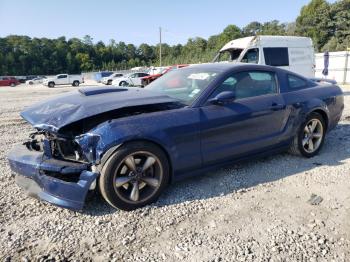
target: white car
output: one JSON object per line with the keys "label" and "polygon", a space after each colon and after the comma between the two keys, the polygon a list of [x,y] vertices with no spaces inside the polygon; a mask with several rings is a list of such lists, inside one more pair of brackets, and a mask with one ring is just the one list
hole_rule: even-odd
{"label": "white car", "polygon": [[72,75],[64,74],[60,74],[53,77],[49,78],[48,78],[43,81],[43,85],[45,85],[49,87],[53,87],[56,85],[67,85],[78,86],[82,83],[84,83],[84,77],[83,79],[82,75]]}
{"label": "white car", "polygon": [[27,80],[25,83],[28,85],[38,84],[43,83],[43,81],[47,78],[45,77],[37,77],[30,80]]}
{"label": "white car", "polygon": [[107,77],[103,77],[101,81],[103,84],[107,85],[111,85],[113,80],[117,78],[121,77],[124,75],[121,73],[115,73],[111,74],[111,75]]}
{"label": "white car", "polygon": [[112,81],[112,85],[117,86],[141,86],[141,79],[144,77],[150,75],[146,73],[131,73],[121,77],[117,78]]}

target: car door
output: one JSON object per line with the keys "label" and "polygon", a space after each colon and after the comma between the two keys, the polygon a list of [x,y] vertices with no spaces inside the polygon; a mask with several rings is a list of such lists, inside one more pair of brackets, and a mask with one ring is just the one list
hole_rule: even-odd
{"label": "car door", "polygon": [[[201,107],[201,139],[202,157],[204,165],[237,157],[241,157],[249,153],[260,151],[279,143],[279,139],[283,131],[288,115],[283,98],[280,94],[277,77],[273,71],[246,71],[237,73],[231,75],[217,87],[208,99],[207,103]],[[209,100],[224,91],[231,91],[235,93],[236,98],[232,103],[221,105],[211,104]]]}
{"label": "car door", "polygon": [[65,84],[68,84],[68,75],[66,74],[60,74],[62,75],[58,75],[57,80],[57,84],[63,84],[61,85]]}
{"label": "car door", "polygon": [[129,75],[128,78],[129,85],[134,86],[138,85],[137,84],[136,77],[137,79],[137,73],[136,73]]}
{"label": "car door", "polygon": [[0,86],[6,86],[6,81],[4,77],[0,77]]}
{"label": "car door", "polygon": [[136,74],[135,78],[133,78],[134,85],[139,86],[141,85],[141,78],[145,75],[142,73],[136,73],[135,76]]}

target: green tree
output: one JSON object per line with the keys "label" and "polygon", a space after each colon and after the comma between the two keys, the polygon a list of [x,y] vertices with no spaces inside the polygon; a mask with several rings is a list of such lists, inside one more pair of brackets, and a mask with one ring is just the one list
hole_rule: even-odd
{"label": "green tree", "polygon": [[316,50],[320,50],[329,40],[332,36],[332,22],[331,17],[330,4],[324,0],[312,0],[310,3],[302,7],[300,14],[296,20],[296,34],[311,37],[315,46]]}

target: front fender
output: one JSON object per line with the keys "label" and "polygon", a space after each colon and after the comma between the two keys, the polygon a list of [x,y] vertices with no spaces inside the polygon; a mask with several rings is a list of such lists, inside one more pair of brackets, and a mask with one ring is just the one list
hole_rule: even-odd
{"label": "front fender", "polygon": [[123,121],[115,121],[109,121],[102,124],[89,132],[78,137],[75,140],[80,146],[84,155],[90,163],[97,164],[101,164],[106,160],[102,158],[107,154],[111,155],[120,145],[129,141],[140,140],[144,140],[152,142],[161,146],[165,150],[168,155],[174,154],[174,156],[178,155],[176,151],[176,146],[163,130],[159,130],[152,132],[148,132],[143,128],[136,128],[135,126],[131,126],[125,123],[118,123]]}

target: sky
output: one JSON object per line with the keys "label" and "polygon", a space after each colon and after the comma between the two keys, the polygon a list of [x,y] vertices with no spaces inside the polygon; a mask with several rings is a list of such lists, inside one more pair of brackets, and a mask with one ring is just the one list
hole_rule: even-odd
{"label": "sky", "polygon": [[303,5],[307,4],[310,0],[211,0],[146,0],[128,0],[100,0],[96,1],[86,0],[0,0],[0,38],[11,34],[26,35],[33,37],[39,37],[56,38],[62,36],[69,38],[76,37],[81,38],[85,35],[90,35],[95,43],[101,40],[107,43],[112,39],[138,45],[142,43],[155,44],[159,42],[159,27],[162,27],[162,41],[171,44],[185,44],[190,37],[202,37],[206,39],[210,36],[221,32],[227,25],[232,24],[242,27],[253,21],[265,22],[277,19],[282,22],[289,22],[294,21]]}

